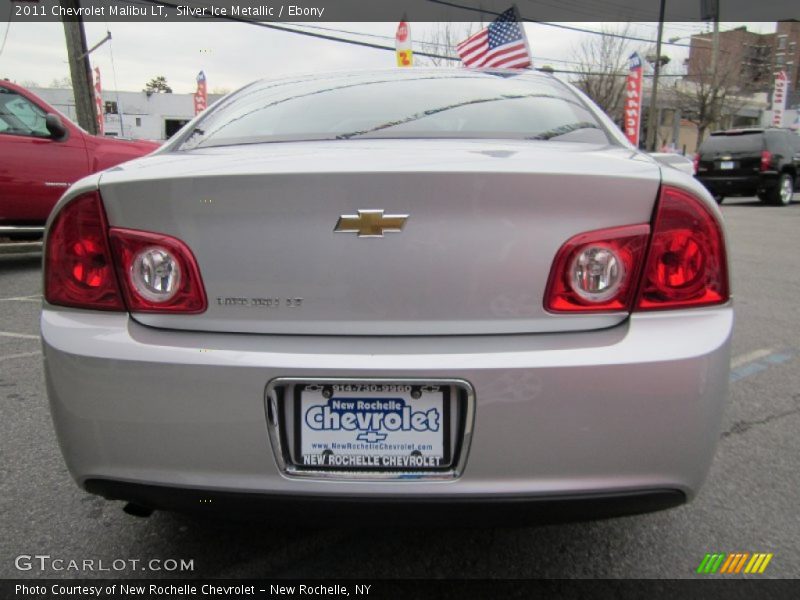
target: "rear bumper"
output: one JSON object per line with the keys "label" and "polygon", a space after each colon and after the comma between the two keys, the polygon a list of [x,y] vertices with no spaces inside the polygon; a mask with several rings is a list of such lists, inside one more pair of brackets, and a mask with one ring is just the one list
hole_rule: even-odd
{"label": "rear bumper", "polygon": [[92,479],[85,482],[85,490],[112,500],[123,500],[148,508],[242,516],[249,518],[267,517],[278,520],[291,519],[293,523],[314,524],[330,524],[331,520],[363,523],[367,521],[376,523],[407,518],[418,524],[497,524],[513,522],[544,523],[604,518],[651,512],[675,507],[687,501],[685,494],[677,490],[650,490],[572,495],[527,496],[491,495],[451,497],[419,496],[360,496],[329,498],[289,495],[277,495],[234,492],[206,491],[187,488],[146,485],[108,480]]}
{"label": "rear bumper", "polygon": [[[204,494],[246,494],[286,500],[301,497],[320,502],[421,498],[428,500],[544,500],[598,494],[615,497],[654,492],[691,498],[699,489],[713,458],[727,394],[732,307],[633,315],[623,325],[600,331],[560,334],[428,337],[330,337],[211,334],[156,330],[139,325],[126,315],[44,307],[41,323],[47,385],[55,427],[67,465],[77,481],[92,492],[171,507],[172,501],[142,485],[190,490],[171,495],[199,503]],[[266,384],[277,377],[460,378],[470,383],[475,391],[474,430],[464,473],[452,480],[354,481],[291,478],[278,469],[269,438],[264,402]]]}
{"label": "rear bumper", "polygon": [[748,176],[735,176],[713,175],[706,176],[698,175],[697,178],[712,194],[726,196],[753,196],[767,191],[776,187],[778,180],[778,174],[764,173],[758,175]]}

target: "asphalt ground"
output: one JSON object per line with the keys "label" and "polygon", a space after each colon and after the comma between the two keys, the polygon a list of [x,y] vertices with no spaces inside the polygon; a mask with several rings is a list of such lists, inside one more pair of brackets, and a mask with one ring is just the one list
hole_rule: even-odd
{"label": "asphalt ground", "polygon": [[[422,528],[403,521],[362,528],[299,528],[290,523],[271,525],[222,521],[158,512],[146,520],[123,514],[120,502],[109,502],[82,492],[70,479],[62,460],[51,425],[42,373],[38,323],[41,288],[40,256],[28,254],[0,257],[0,539],[0,578],[35,577],[220,577],[423,578],[633,577],[690,578],[708,552],[766,552],[775,554],[762,577],[800,577],[800,318],[797,306],[800,299],[800,202],[784,208],[763,206],[753,199],[727,200],[723,208],[728,228],[736,309],[731,394],[716,458],[704,488],[692,503],[665,512],[602,521],[518,528]],[[184,559],[193,561],[192,572],[141,571],[141,566],[112,572],[44,569],[18,570],[14,564],[19,555],[45,555],[65,560],[92,560],[108,567],[116,560]]]}

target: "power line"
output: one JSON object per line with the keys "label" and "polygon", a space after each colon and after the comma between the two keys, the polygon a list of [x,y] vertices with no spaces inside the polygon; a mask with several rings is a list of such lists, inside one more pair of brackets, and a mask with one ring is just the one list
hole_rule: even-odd
{"label": "power line", "polygon": [[[244,18],[226,15],[215,17],[215,19],[233,21],[288,33],[293,33],[310,37],[387,51],[396,52],[395,47],[334,36],[296,29]],[[627,73],[610,73],[547,68],[537,68],[533,70],[556,73],[558,74],[590,76],[594,75],[613,76],[627,76]],[[425,52],[414,52],[420,56],[460,62],[460,58],[456,57]],[[140,0],[144,2],[163,6],[174,9],[178,6],[162,0]],[[661,75],[671,77],[681,77],[684,75]],[[547,60],[542,57],[537,60]]]}
{"label": "power line", "polygon": [[124,137],[123,110],[119,95],[119,87],[117,83],[117,79],[116,70],[113,52],[113,40],[110,39],[110,31],[108,32],[109,38],[109,50],[112,69],[118,112],[120,123],[120,135]]}
{"label": "power line", "polygon": [[[380,39],[390,40],[394,41],[395,37],[391,36],[352,31],[314,25],[309,25],[302,23],[290,23],[295,27],[305,27],[340,33],[365,36]],[[532,55],[532,59],[536,61],[549,63],[551,62],[584,66],[582,65],[586,64],[579,61]],[[414,40],[413,45],[430,46],[447,49],[452,47],[446,44],[421,40]],[[453,55],[452,59],[454,62],[461,59]],[[416,50],[415,53],[419,54]]]}
{"label": "power line", "polygon": [[[521,21],[538,24],[561,29],[593,34],[635,41],[639,41],[651,44],[655,43],[655,40],[633,36],[629,36],[608,32],[601,32],[594,30],[586,29],[568,25],[539,21],[520,16]],[[427,0],[431,2],[454,8],[496,16],[501,15],[499,13],[480,8],[471,7],[458,4],[444,0]],[[683,44],[675,42],[663,42],[661,43],[679,47],[690,47],[690,44]]]}
{"label": "power line", "polygon": [[[324,34],[309,32],[277,25],[230,15],[224,16],[215,16],[214,19],[219,19],[245,23],[265,28],[288,32],[311,37],[377,49],[395,51],[394,47],[385,46],[368,42],[337,37]],[[142,0],[148,3],[175,9],[178,5],[160,0]],[[419,55],[433,58],[437,58],[449,60],[460,60],[453,57],[435,54],[431,53],[419,52]]]}
{"label": "power line", "polygon": [[2,44],[0,44],[0,56],[1,56],[4,50],[8,37],[10,29],[11,23],[11,19],[13,12],[13,10],[9,15],[9,19],[7,23],[6,31],[5,31],[3,39]]}

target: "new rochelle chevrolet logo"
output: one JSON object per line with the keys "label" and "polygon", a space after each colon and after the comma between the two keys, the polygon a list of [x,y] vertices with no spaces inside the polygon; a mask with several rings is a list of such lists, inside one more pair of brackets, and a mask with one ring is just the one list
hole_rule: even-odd
{"label": "new rochelle chevrolet logo", "polygon": [[383,237],[384,233],[401,232],[409,216],[405,214],[384,214],[384,209],[359,209],[357,215],[340,215],[333,232],[346,233],[357,233],[359,237]]}

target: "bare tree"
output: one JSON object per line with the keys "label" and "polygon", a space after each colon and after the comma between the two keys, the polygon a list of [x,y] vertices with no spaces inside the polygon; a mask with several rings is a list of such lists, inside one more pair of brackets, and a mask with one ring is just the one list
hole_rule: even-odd
{"label": "bare tree", "polygon": [[[422,66],[433,66],[456,67],[461,65],[460,60],[456,51],[456,46],[470,36],[473,32],[473,24],[467,23],[440,22],[415,43],[415,64]],[[418,51],[449,57],[450,59],[438,57],[427,57],[419,55]]]}
{"label": "bare tree", "polygon": [[580,72],[572,82],[591,98],[613,119],[618,123],[622,121],[623,96],[628,68],[628,59],[634,49],[626,38],[631,30],[627,24],[624,28],[614,30],[604,27],[601,35],[592,35],[583,40],[573,54],[576,65],[575,70]]}
{"label": "bare tree", "polygon": [[70,77],[66,76],[61,77],[52,79],[48,87],[52,88],[61,89],[72,89],[72,81]]}
{"label": "bare tree", "polygon": [[754,81],[745,81],[741,75],[741,57],[735,54],[721,52],[718,57],[717,67],[713,72],[710,68],[695,71],[692,75],[675,81],[670,91],[673,103],[681,112],[681,116],[695,125],[697,129],[697,147],[702,142],[708,129],[716,125],[722,125],[725,119],[733,117],[747,102],[753,90]]}

